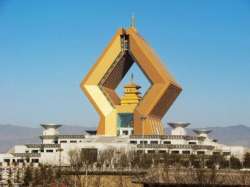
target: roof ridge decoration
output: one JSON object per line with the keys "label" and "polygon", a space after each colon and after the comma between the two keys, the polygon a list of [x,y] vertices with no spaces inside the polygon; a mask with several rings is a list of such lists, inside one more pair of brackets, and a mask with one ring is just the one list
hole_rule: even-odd
{"label": "roof ridge decoration", "polygon": [[[148,135],[161,134],[165,134],[165,133],[161,119],[173,103],[181,91],[182,89],[167,70],[153,50],[145,41],[134,28],[125,29],[121,28],[116,33],[96,63],[91,69],[81,83],[81,88],[100,115],[100,121],[97,130],[97,134],[101,135],[116,136],[117,132],[116,119],[117,112],[115,107],[120,104],[120,98],[115,91],[116,88],[133,64],[136,63],[150,82],[151,86],[147,91],[133,112],[134,118],[134,134],[137,135],[143,134]],[[142,121],[142,116],[147,116],[145,117]]]}

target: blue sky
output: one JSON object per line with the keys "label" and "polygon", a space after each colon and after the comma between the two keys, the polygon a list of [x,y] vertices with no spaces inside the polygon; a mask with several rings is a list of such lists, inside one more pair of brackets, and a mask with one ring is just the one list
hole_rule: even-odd
{"label": "blue sky", "polygon": [[[174,104],[163,119],[164,123],[168,121],[184,121],[191,122],[194,127],[215,126],[223,126],[241,124],[250,125],[250,1],[242,0],[198,1],[200,0],[156,1],[75,1],[51,0],[36,1],[0,0],[0,124],[13,124],[37,127],[42,122],[52,122],[73,125],[89,126],[98,124],[98,117],[95,111],[81,91],[79,87],[80,82],[94,63],[118,28],[123,27],[128,27],[131,14],[135,13],[138,31],[155,50],[183,88],[183,91]],[[139,82],[144,86],[141,75],[135,75],[135,80]]]}

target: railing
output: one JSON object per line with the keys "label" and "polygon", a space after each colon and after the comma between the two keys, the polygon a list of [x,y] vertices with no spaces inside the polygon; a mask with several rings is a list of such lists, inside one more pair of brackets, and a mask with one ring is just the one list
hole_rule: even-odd
{"label": "railing", "polygon": [[[130,169],[132,170],[126,169],[88,169],[87,172],[88,175],[126,175],[130,176],[135,175],[143,175],[147,173],[147,171],[146,170],[138,169]],[[80,170],[76,170],[72,169],[68,168],[70,169],[63,169],[62,171],[62,175],[86,175],[86,170],[84,169]]]}
{"label": "railing", "polygon": [[175,149],[196,149],[194,150],[201,149],[206,149],[211,150],[215,147],[214,146],[206,145],[194,145],[186,144],[188,145],[176,144],[143,144],[145,145],[141,144],[137,144],[137,148],[158,148],[158,149],[162,148]]}
{"label": "railing", "polygon": [[27,144],[25,145],[29,148],[58,148],[61,146],[58,144]]}
{"label": "railing", "polygon": [[192,140],[202,140],[205,138],[201,137],[193,136],[185,135],[187,136],[181,135],[132,135],[131,134],[130,139],[177,139]]}
{"label": "railing", "polygon": [[13,156],[18,157],[39,157],[42,155],[39,153],[11,153]]}
{"label": "railing", "polygon": [[85,138],[85,135],[81,134],[79,135],[43,135],[39,137],[42,139],[49,139],[62,138],[60,139],[69,138],[74,139]]}

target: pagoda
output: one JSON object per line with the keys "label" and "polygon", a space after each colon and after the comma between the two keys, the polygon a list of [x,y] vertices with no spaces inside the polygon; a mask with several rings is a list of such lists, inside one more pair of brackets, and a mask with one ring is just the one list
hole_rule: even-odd
{"label": "pagoda", "polygon": [[[140,94],[142,93],[138,90],[142,87],[138,85],[133,82],[133,78],[131,78],[131,82],[125,85],[124,88],[124,94],[121,98],[121,105],[137,105],[140,101],[142,98]],[[133,77],[133,75],[130,76]]]}

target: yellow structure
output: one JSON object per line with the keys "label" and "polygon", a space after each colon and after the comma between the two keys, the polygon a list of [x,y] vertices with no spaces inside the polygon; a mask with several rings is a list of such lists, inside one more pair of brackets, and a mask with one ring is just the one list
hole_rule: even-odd
{"label": "yellow structure", "polygon": [[139,90],[141,88],[140,86],[136,84],[131,81],[132,82],[124,86],[124,96],[121,97],[121,103],[122,107],[124,105],[134,105],[134,107],[140,102],[141,98]]}
{"label": "yellow structure", "polygon": [[[117,136],[119,128],[128,126],[133,128],[133,133],[137,135],[143,134],[147,135],[164,134],[164,129],[161,120],[174,101],[181,91],[181,88],[166,69],[154,52],[136,30],[133,23],[130,29],[119,29],[107,47],[82,82],[81,87],[101,117],[97,130],[97,134],[109,136]],[[124,95],[120,98],[115,91],[115,89],[129,70],[133,63],[137,63],[137,64],[151,83],[151,87],[147,91],[141,99],[139,91],[139,86],[132,82],[124,87],[125,91]]]}

